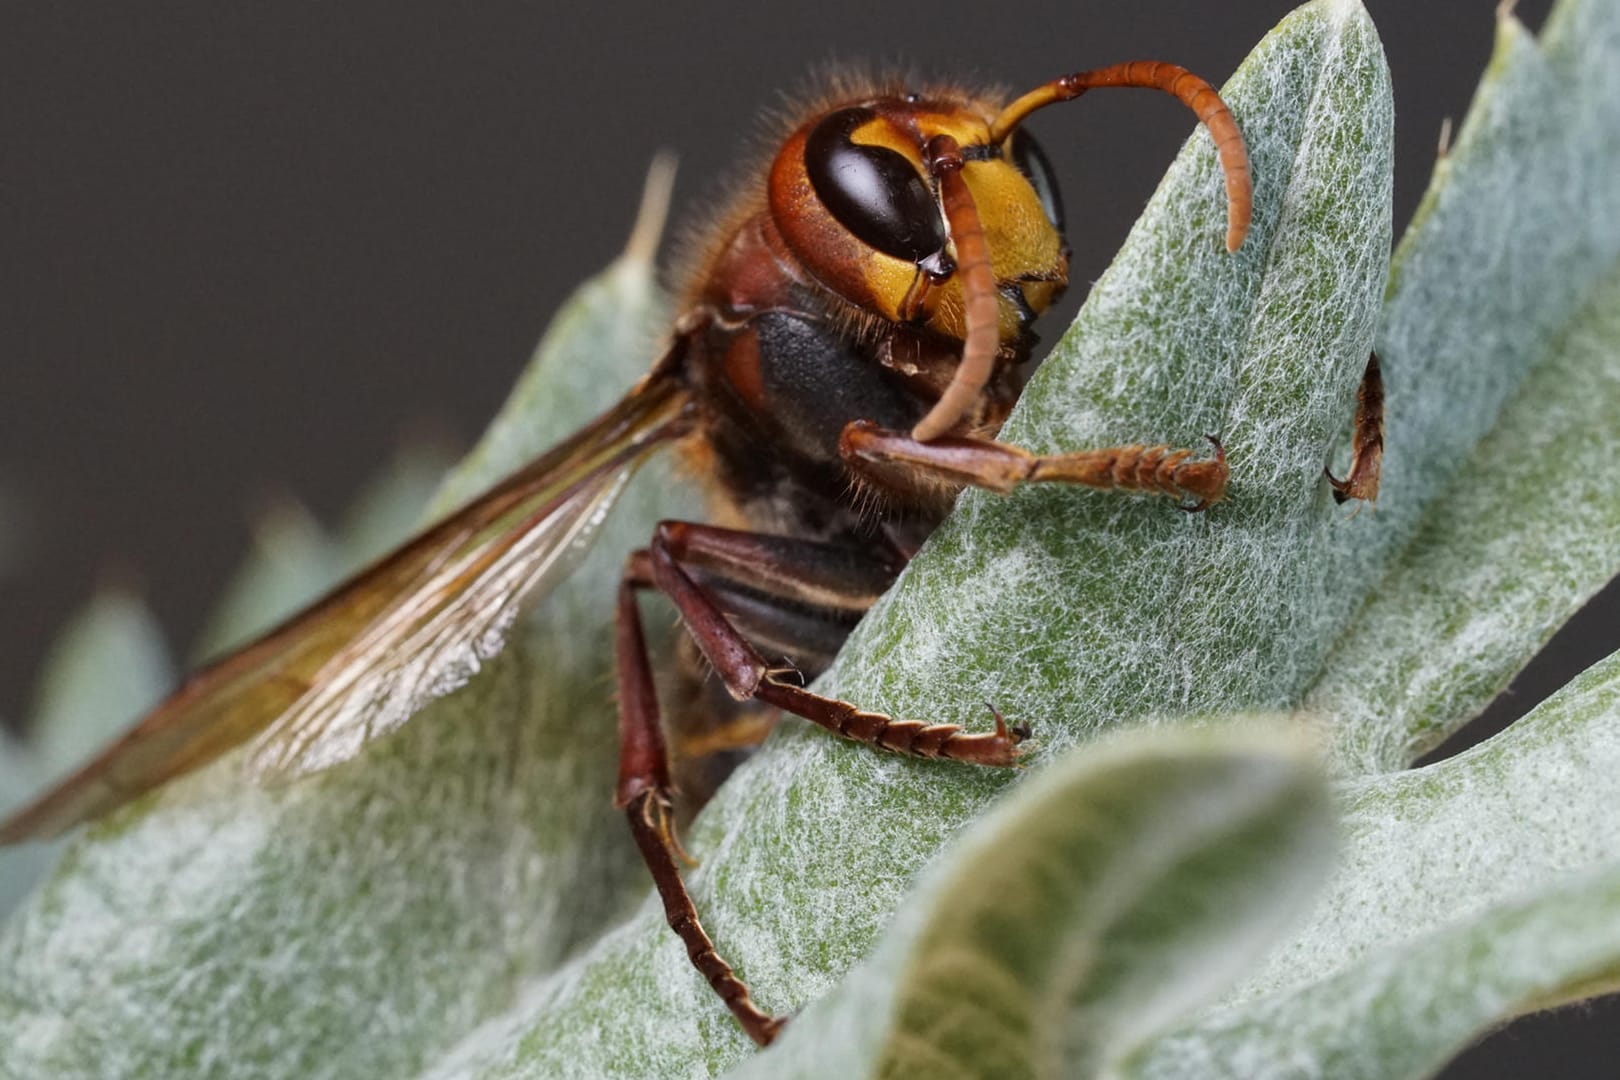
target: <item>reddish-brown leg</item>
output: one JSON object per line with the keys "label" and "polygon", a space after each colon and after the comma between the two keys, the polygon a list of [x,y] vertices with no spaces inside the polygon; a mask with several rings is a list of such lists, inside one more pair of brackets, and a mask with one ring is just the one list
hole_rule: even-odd
{"label": "reddish-brown leg", "polygon": [[973,486],[1004,493],[1025,482],[1055,482],[1168,495],[1189,502],[1183,509],[1201,511],[1224,497],[1228,474],[1224,450],[1213,436],[1214,456],[1195,460],[1192,450],[1136,445],[1040,456],[1019,447],[980,438],[949,436],[923,443],[902,432],[881,428],[868,421],[854,421],[842,431],[839,451],[852,475],[886,489],[903,492]]}
{"label": "reddish-brown leg", "polygon": [[620,586],[616,638],[621,750],[616,802],[624,811],[664,906],[667,922],[686,946],[690,958],[751,1038],[762,1046],[770,1042],[785,1021],[761,1010],[705,932],[679,873],[670,816],[671,794],[668,760],[635,592],[651,587],[670,596],[694,640],[735,699],[755,698],[816,722],[846,737],[895,752],[997,765],[1012,765],[1026,731],[1008,727],[998,714],[995,733],[965,733],[956,725],[929,725],[887,717],[805,690],[795,682],[797,673],[772,668],[732,626],[712,597],[713,587],[699,586],[682,562],[719,584],[746,586],[797,604],[860,611],[872,601],[872,587],[892,578],[895,568],[869,564],[854,553],[838,547],[667,521],[659,525],[648,549],[631,556]]}
{"label": "reddish-brown leg", "polygon": [[[646,554],[656,588],[672,600],[691,636],[736,700],[758,699],[816,723],[844,737],[890,751],[922,757],[941,757],[993,766],[1014,765],[1022,731],[1008,728],[998,719],[996,732],[971,734],[952,724],[927,724],[860,710],[850,703],[816,694],[798,685],[797,672],[771,667],[729,622],[708,591],[698,585],[682,565],[678,552],[707,527],[669,522],[660,525]],[[800,566],[796,576],[813,581],[819,566]],[[776,539],[760,536],[762,542]]]}
{"label": "reddish-brown leg", "polygon": [[860,548],[677,521],[663,521],[655,528],[654,546],[666,547],[676,560],[689,569],[714,572],[727,581],[785,599],[822,608],[864,613],[887,589],[904,566],[898,558],[890,559]]}
{"label": "reddish-brown leg", "polygon": [[681,522],[664,522],[657,527],[658,543],[668,547],[698,585],[748,639],[766,651],[819,670],[829,664],[857,619],[887,589],[903,566],[904,558],[880,549],[860,548]]}
{"label": "reddish-brown leg", "polygon": [[757,1007],[746,986],[720,956],[698,919],[696,909],[680,877],[670,816],[671,796],[667,753],[660,725],[657,700],[636,597],[637,589],[651,587],[644,553],[636,553],[627,569],[619,590],[616,629],[617,678],[620,697],[620,762],[615,804],[624,810],[633,836],[653,879],[669,924],[686,947],[691,961],[755,1043],[768,1045],[784,1022]]}
{"label": "reddish-brown leg", "polygon": [[1375,352],[1369,358],[1359,389],[1352,439],[1352,457],[1349,470],[1343,479],[1335,477],[1326,467],[1324,473],[1333,489],[1335,501],[1340,504],[1355,498],[1371,505],[1376,500],[1380,483],[1383,450],[1384,410],[1384,391],[1380,363]]}

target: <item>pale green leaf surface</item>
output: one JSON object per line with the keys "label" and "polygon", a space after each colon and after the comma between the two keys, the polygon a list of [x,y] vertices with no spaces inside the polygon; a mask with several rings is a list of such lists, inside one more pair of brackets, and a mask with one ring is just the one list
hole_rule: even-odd
{"label": "pale green leaf surface", "polygon": [[1620,659],[1618,654],[1592,668],[1507,731],[1457,757],[1413,771],[1349,783],[1344,866],[1296,940],[1271,953],[1265,969],[1239,992],[1239,1003],[1213,1011],[1152,1046],[1134,1064],[1133,1077],[1333,1078],[1403,1079],[1427,1076],[1479,1031],[1521,1012],[1620,987],[1620,834],[1613,811],[1620,802]]}
{"label": "pale green leaf surface", "polygon": [[348,567],[338,544],[302,504],[280,499],[263,510],[254,521],[251,551],[231,580],[200,635],[196,656],[205,661],[243,645],[289,616],[336,585]]}
{"label": "pale green leaf surface", "polygon": [[[1620,6],[1606,0],[1563,0],[1537,41],[1511,16],[1500,23],[1496,52],[1452,152],[1440,162],[1422,208],[1397,253],[1379,340],[1389,395],[1384,484],[1373,531],[1343,532],[1333,540],[1357,596],[1373,568],[1397,541],[1408,545],[1332,656],[1308,703],[1335,724],[1339,755],[1347,772],[1401,768],[1478,712],[1573,611],[1620,569],[1615,461],[1616,277],[1620,254]],[[1537,363],[1548,369],[1521,390],[1520,383]]]}
{"label": "pale green leaf surface", "polygon": [[[1343,772],[1366,776],[1400,768],[1486,704],[1568,615],[1620,566],[1620,494],[1613,470],[1620,392],[1620,189],[1612,181],[1620,161],[1620,10],[1579,0],[1558,5],[1539,44],[1510,19],[1459,144],[1440,169],[1419,221],[1401,249],[1383,336],[1452,357],[1448,369],[1412,354],[1414,387],[1403,411],[1391,378],[1391,468],[1406,415],[1409,453],[1454,443],[1458,425],[1491,424],[1471,458],[1437,453],[1432,477],[1409,473],[1405,483],[1439,489],[1415,534],[1333,655],[1307,706],[1331,726]],[[1605,876],[1620,859],[1620,836],[1613,827],[1615,747],[1611,660],[1500,738],[1463,758],[1414,773],[1356,781],[1349,859],[1313,919],[1238,995],[1244,1001],[1153,1053],[1154,1075],[1309,1075],[1425,1075],[1465,1040],[1506,1015],[1585,988],[1615,961],[1612,932],[1592,930],[1613,914]],[[1476,416],[1456,403],[1504,399],[1500,414]],[[1404,513],[1398,481],[1393,512]]]}
{"label": "pale green leaf surface", "polygon": [[[608,680],[610,643],[605,616],[626,548],[643,539],[651,518],[687,505],[666,474],[650,470],[633,484],[593,555],[467,690],[442,701],[358,760],[282,788],[245,785],[233,758],[165,789],[157,798],[92,829],[0,937],[0,1040],[12,1069],[25,1076],[375,1076],[403,1074],[508,1001],[521,977],[549,968],[633,901],[641,874],[611,802],[615,740]],[[525,378],[490,435],[450,484],[452,502],[471,494],[614,399],[644,370],[654,352],[664,304],[645,261],[624,260],[585,287],[568,305],[534,360],[545,379]]]}
{"label": "pale green leaf surface", "polygon": [[[105,744],[162,695],[172,680],[172,665],[162,632],[141,599],[123,588],[111,587],[98,592],[87,606],[62,629],[43,666],[26,744],[7,738],[0,740],[0,813],[21,804]],[[35,884],[61,849],[59,843],[32,848],[0,850],[0,918],[10,911]]]}
{"label": "pale green leaf surface", "polygon": [[[1178,514],[1168,502],[1066,490],[1028,490],[1006,500],[971,495],[850,641],[827,684],[867,707],[982,726],[985,699],[1032,726],[1047,753],[1102,729],[1148,716],[1292,703],[1323,643],[1300,641],[1310,602],[1332,574],[1322,537],[1342,527],[1319,473],[1347,413],[1371,340],[1389,249],[1391,100],[1378,38],[1358,4],[1320,1],[1304,7],[1259,46],[1225,90],[1248,137],[1257,180],[1255,228],[1238,256],[1224,252],[1224,198],[1207,134],[1195,133],[1073,329],[1032,382],[1006,434],[1039,448],[1153,440],[1196,445],[1204,432],[1220,432],[1233,453],[1232,500],[1204,516]],[[706,926],[768,1008],[785,1012],[821,994],[865,954],[922,863],[1011,779],[986,770],[884,758],[798,725],[789,725],[726,785],[693,829],[691,846],[704,865],[689,878]],[[555,978],[537,983],[501,1025],[473,1034],[439,1075],[681,1076],[722,1071],[750,1051],[652,905]]]}
{"label": "pale green leaf surface", "polygon": [[1574,612],[1620,570],[1620,335],[1620,263],[1524,385],[1452,486],[1442,497],[1345,639],[1305,706],[1331,724],[1344,770],[1356,774],[1404,764],[1432,748],[1504,690],[1511,678]]}
{"label": "pale green leaf surface", "polygon": [[66,773],[88,753],[115,736],[168,689],[173,677],[173,667],[163,633],[142,600],[125,589],[113,587],[102,590],[61,632],[45,662],[29,727],[30,747],[44,774],[36,778],[41,784]]}
{"label": "pale green leaf surface", "polygon": [[[53,861],[60,852],[60,844],[51,844],[0,851],[0,919],[4,919],[29,893],[48,871]],[[36,773],[32,760],[20,743],[7,735],[0,738],[0,805],[9,806],[17,804],[33,789],[33,779]]]}
{"label": "pale green leaf surface", "polygon": [[367,486],[345,517],[339,535],[347,569],[357,569],[384,555],[424,523],[425,511],[457,461],[450,451],[432,439],[407,441],[377,478]]}
{"label": "pale green leaf surface", "polygon": [[1207,999],[1237,977],[1322,883],[1335,842],[1326,786],[1303,747],[1272,726],[1249,732],[1147,731],[1070,752],[1014,793],[948,848],[889,927],[876,953],[792,1023],[774,1046],[730,1075],[737,1077],[1040,1077],[1108,1075],[1119,1057],[1149,1033]]}
{"label": "pale green leaf surface", "polygon": [[20,804],[34,788],[37,783],[37,767],[27,746],[21,739],[11,734],[9,726],[0,726],[0,807],[9,807]]}
{"label": "pale green leaf surface", "polygon": [[[4,918],[28,893],[47,871],[51,861],[58,853],[58,845],[39,845],[28,848],[0,850],[0,920]],[[39,770],[26,745],[5,730],[0,728],[0,807],[18,806],[36,787]]]}

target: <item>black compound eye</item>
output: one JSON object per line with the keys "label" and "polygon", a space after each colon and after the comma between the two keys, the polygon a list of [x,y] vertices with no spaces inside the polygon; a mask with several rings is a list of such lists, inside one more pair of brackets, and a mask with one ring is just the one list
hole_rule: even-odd
{"label": "black compound eye", "polygon": [[886,254],[919,263],[945,249],[946,239],[944,224],[931,191],[913,164],[900,154],[885,147],[852,143],[850,134],[875,116],[868,108],[849,108],[829,114],[809,133],[805,149],[806,170],[814,190],[833,217],[862,242]]}
{"label": "black compound eye", "polygon": [[1007,152],[1014,165],[1029,179],[1048,218],[1060,233],[1064,228],[1064,214],[1061,196],[1050,161],[1032,136],[1020,128],[1015,130],[1009,142]]}

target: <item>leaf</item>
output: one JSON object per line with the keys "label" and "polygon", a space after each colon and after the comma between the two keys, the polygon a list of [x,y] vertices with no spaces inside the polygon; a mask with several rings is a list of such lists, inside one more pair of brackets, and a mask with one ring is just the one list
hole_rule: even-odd
{"label": "leaf", "polygon": [[[163,634],[141,600],[126,589],[111,586],[98,592],[84,610],[61,631],[43,667],[26,745],[7,738],[0,742],[0,812],[19,805],[112,738],[165,692],[172,678],[172,668]],[[0,917],[11,911],[43,875],[63,845],[56,844],[27,849],[0,849]]]}
{"label": "leaf", "polygon": [[[596,553],[467,691],[440,702],[359,760],[283,789],[246,786],[229,758],[99,827],[75,844],[46,886],[0,935],[0,1042],[18,1074],[54,1076],[253,1074],[303,1077],[400,1075],[510,1001],[521,978],[549,969],[621,913],[641,889],[642,873],[611,803],[615,739],[608,685],[611,640],[605,618],[626,548],[646,537],[652,518],[687,509],[687,495],[665,470],[649,469],[632,486]],[[447,500],[481,487],[615,398],[647,367],[664,311],[645,250],[587,284],[562,312],[530,368],[490,435],[449,483]]]}
{"label": "leaf", "polygon": [[359,569],[385,554],[411,535],[425,521],[426,511],[455,463],[451,451],[433,439],[416,439],[406,443],[379,477],[368,486],[346,516],[340,534],[346,569]]}
{"label": "leaf", "polygon": [[[1334,572],[1323,537],[1342,527],[1320,473],[1348,411],[1370,345],[1389,246],[1391,100],[1377,35],[1358,4],[1308,3],[1262,43],[1225,90],[1249,141],[1257,180],[1255,228],[1238,256],[1225,254],[1222,189],[1207,135],[1195,133],[1072,330],[1031,382],[1007,435],[1042,450],[1148,439],[1195,444],[1207,430],[1226,438],[1234,464],[1232,501],[1203,516],[1178,514],[1164,502],[1035,487],[1004,500],[970,495],[853,637],[825,684],[870,708],[979,726],[985,699],[1032,726],[1048,754],[1103,729],[1161,714],[1200,714],[1294,702],[1325,642],[1301,642],[1302,612]],[[1010,779],[987,770],[885,758],[799,725],[788,725],[729,781],[693,828],[689,846],[704,865],[688,878],[706,927],[767,1008],[785,1012],[819,996],[867,953],[921,865]],[[685,1075],[723,1070],[751,1052],[652,905],[557,978],[539,981],[497,1030],[474,1033],[457,1049],[456,1073],[495,1076]]]}
{"label": "leaf", "polygon": [[[44,875],[57,852],[53,845],[0,851],[0,919],[4,919]],[[34,789],[38,767],[24,744],[0,728],[0,807],[19,805]]]}
{"label": "leaf", "polygon": [[136,716],[166,691],[174,673],[162,632],[143,602],[128,590],[113,585],[98,592],[87,607],[62,630],[44,665],[29,729],[31,749],[42,769],[36,780],[41,783],[64,774],[88,753],[118,734]]}
{"label": "leaf", "polygon": [[[6,918],[44,876],[59,851],[57,845],[41,845],[36,847],[0,850],[0,920]],[[38,769],[33,757],[23,743],[6,730],[0,730],[0,809],[19,805],[34,791]]]}
{"label": "leaf", "polygon": [[326,592],[342,578],[346,566],[338,546],[304,506],[290,500],[279,500],[260,512],[253,526],[253,549],[236,573],[201,633],[196,655],[201,660],[217,657],[251,640]]}
{"label": "leaf", "polygon": [[1132,1065],[1131,1077],[1424,1078],[1479,1032],[1514,1015],[1620,987],[1620,832],[1614,828],[1614,807],[1620,799],[1620,658],[1619,654],[1595,666],[1504,733],[1460,755],[1419,770],[1360,781],[1349,786],[1345,865],[1301,933],[1248,982],[1235,1005],[1214,1012],[1161,1039]]}
{"label": "leaf", "polygon": [[1489,703],[1565,621],[1620,570],[1620,473],[1613,469],[1620,443],[1620,269],[1620,263],[1528,380],[1453,486],[1441,499],[1344,641],[1306,707],[1333,722],[1349,769],[1363,772],[1410,761],[1435,746]]}
{"label": "leaf", "polygon": [[1139,733],[1067,754],[1008,797],[948,848],[886,931],[881,946],[830,994],[808,1008],[770,1049],[731,1074],[736,1077],[1008,1077],[1111,1075],[1114,1063],[1148,1033],[1225,987],[1319,887],[1335,845],[1332,811],[1312,755],[1278,728],[1253,731]]}
{"label": "leaf", "polygon": [[[1620,570],[1620,480],[1615,472],[1620,342],[1620,146],[1620,12],[1613,3],[1559,3],[1538,43],[1511,17],[1500,23],[1497,50],[1455,148],[1439,165],[1424,207],[1400,249],[1381,336],[1391,401],[1385,493],[1377,508],[1381,537],[1412,537],[1330,659],[1306,705],[1333,723],[1342,765],[1353,773],[1404,767],[1482,709],[1570,615]],[[1346,568],[1363,565],[1368,553],[1343,549]],[[1419,519],[1419,500],[1434,496]]]}
{"label": "leaf", "polygon": [[[1611,4],[1561,2],[1539,44],[1510,19],[1458,147],[1439,170],[1419,221],[1401,248],[1384,334],[1397,343],[1411,335],[1440,358],[1412,352],[1409,451],[1434,454],[1434,469],[1404,481],[1441,492],[1415,526],[1415,536],[1336,649],[1306,705],[1331,726],[1352,801],[1348,860],[1307,926],[1222,1008],[1153,1049],[1139,1068],[1141,1076],[1426,1076],[1470,1037],[1515,1013],[1616,986],[1615,889],[1620,843],[1613,826],[1617,662],[1601,664],[1503,735],[1459,758],[1413,773],[1392,773],[1482,707],[1568,615],[1620,567],[1613,468],[1620,345],[1620,229],[1612,169],[1620,162],[1619,13]],[[1458,426],[1477,429],[1492,424],[1470,459],[1453,455]],[[1456,407],[1507,400],[1499,414]]]}

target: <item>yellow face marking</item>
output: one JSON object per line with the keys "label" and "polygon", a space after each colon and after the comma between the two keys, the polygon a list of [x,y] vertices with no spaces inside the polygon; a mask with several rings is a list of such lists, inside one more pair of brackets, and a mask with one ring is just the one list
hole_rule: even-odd
{"label": "yellow face marking", "polygon": [[[961,173],[974,200],[990,254],[992,271],[998,285],[1019,284],[1031,309],[1040,314],[1050,303],[1066,273],[1061,237],[1046,217],[1034,188],[1014,166],[1000,158],[967,162]],[[960,338],[966,334],[963,297],[959,281],[954,278],[937,292],[936,309],[927,324],[930,328]],[[1011,341],[1020,331],[1018,312],[1011,301],[998,296],[998,329],[1001,342]],[[1029,283],[1028,277],[1056,279]]]}
{"label": "yellow face marking", "polygon": [[[1066,273],[1061,237],[1046,217],[1034,188],[1018,169],[1005,159],[970,160],[961,172],[977,209],[991,257],[992,271],[998,284],[1021,283],[1029,306],[1039,314],[1049,305]],[[892,321],[909,321],[921,315],[927,327],[959,339],[966,333],[961,283],[953,278],[937,286],[920,279],[923,273],[909,261],[869,249],[863,260],[862,276],[870,291],[870,306]],[[939,134],[949,135],[964,147],[986,145],[990,130],[983,120],[963,111],[948,113],[922,113],[915,117],[916,134],[882,116],[876,116],[851,132],[852,143],[883,147],[902,155],[926,176],[921,144]],[[999,338],[1005,343],[1016,336],[1021,326],[1013,303],[999,297]],[[1055,280],[1028,282],[1031,277]]]}
{"label": "yellow face marking", "polygon": [[894,151],[909,159],[918,169],[920,174],[923,170],[919,147],[913,138],[885,117],[875,116],[850,132],[850,142],[857,145],[880,146]]}

